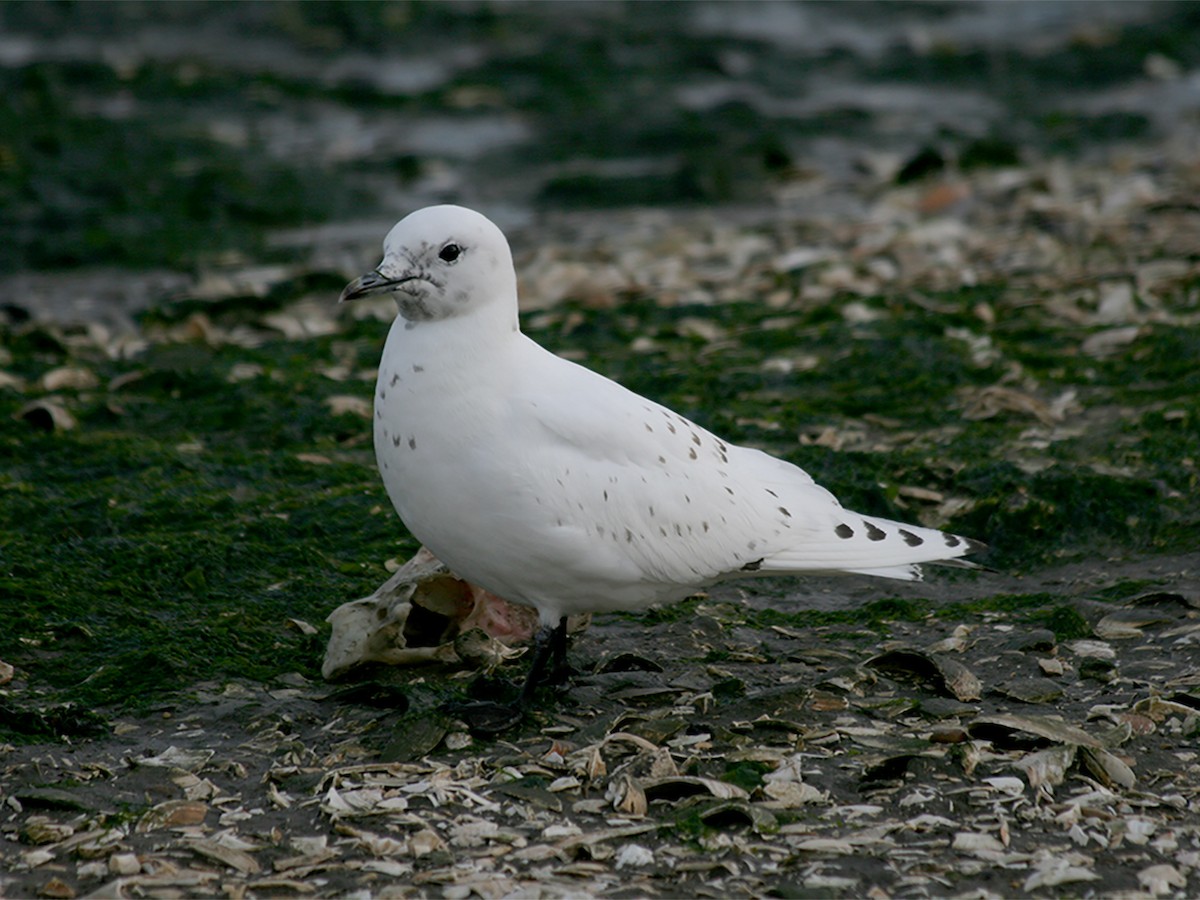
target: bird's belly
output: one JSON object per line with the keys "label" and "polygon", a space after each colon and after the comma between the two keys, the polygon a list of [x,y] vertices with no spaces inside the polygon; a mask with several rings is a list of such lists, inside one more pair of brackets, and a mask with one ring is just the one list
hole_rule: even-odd
{"label": "bird's belly", "polygon": [[500,416],[495,423],[477,412],[463,416],[459,410],[444,410],[436,428],[421,428],[415,423],[433,421],[417,403],[405,404],[399,397],[376,404],[383,414],[375,418],[375,447],[380,473],[391,502],[410,532],[457,575],[511,601],[537,607],[547,618],[591,611],[636,609],[685,594],[678,585],[653,583],[615,543],[600,541],[557,508],[559,497],[536,494],[529,486],[529,458],[506,458],[501,448],[507,444],[503,431],[514,426]]}

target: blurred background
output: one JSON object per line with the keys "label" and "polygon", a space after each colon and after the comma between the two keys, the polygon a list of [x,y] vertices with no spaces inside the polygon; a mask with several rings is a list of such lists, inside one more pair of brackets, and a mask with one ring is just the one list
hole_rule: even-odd
{"label": "blurred background", "polygon": [[1057,2],[639,3],[7,2],[0,14],[0,656],[47,696],[73,703],[139,704],[207,677],[319,676],[326,614],[372,591],[418,547],[393,514],[373,465],[370,401],[391,300],[334,303],[345,282],[377,264],[387,228],[416,207],[449,200],[481,209],[510,235],[520,276],[525,330],[537,341],[679,411],[725,437],[797,462],[853,509],[966,533],[991,545],[984,562],[1004,574],[963,582],[944,576],[921,585],[754,583],[735,596],[795,614],[861,615],[880,594],[923,605],[972,593],[991,613],[1079,624],[1063,592],[1118,596],[1195,581],[1200,473],[1200,3]]}
{"label": "blurred background", "polygon": [[[0,6],[0,302],[52,317],[133,312],[189,285],[178,273],[276,260],[348,272],[373,253],[388,225],[418,206],[448,200],[479,207],[510,230],[574,211],[727,206],[752,219],[811,210],[818,196],[827,214],[861,215],[863,192],[955,172],[1016,166],[1058,156],[1087,159],[1132,142],[1195,147],[1200,139],[1200,7],[1193,3],[1051,2],[998,3],[444,2],[107,3],[15,2]],[[66,271],[98,267],[142,272],[136,279],[106,274],[64,281]],[[12,279],[15,272],[57,272],[54,280]]]}
{"label": "blurred background", "polygon": [[[27,780],[39,794],[7,794],[0,852],[24,860],[4,896],[118,895],[99,884],[144,849],[189,876],[193,828],[173,846],[139,808],[179,791],[150,781],[133,748],[220,747],[201,783],[259,813],[331,783],[231,774],[251,752],[300,773],[328,772],[325,752],[421,758],[443,739],[425,715],[466,684],[446,672],[369,672],[386,691],[331,695],[320,673],[331,610],[374,591],[419,547],[394,514],[374,466],[370,404],[392,301],[335,303],[345,282],[377,264],[384,233],[413,208],[449,200],[478,208],[505,229],[516,253],[526,332],[539,342],[677,410],[726,438],[795,462],[857,511],[939,527],[987,542],[984,573],[938,572],[922,583],[812,578],[724,584],[660,613],[599,615],[572,655],[589,672],[600,655],[670,690],[592,688],[599,718],[653,738],[660,745],[685,724],[712,759],[739,751],[737,784],[762,784],[758,747],[812,738],[803,773],[833,784],[837,803],[875,802],[867,781],[941,824],[885,827],[859,804],[785,821],[837,835],[864,828],[877,835],[845,854],[793,843],[777,858],[696,837],[717,822],[652,804],[649,827],[705,856],[692,875],[710,891],[723,870],[779,874],[733,895],[912,894],[952,884],[964,897],[1018,894],[1033,853],[1123,895],[1196,891],[1195,814],[1200,468],[1200,2],[1083,2],[15,2],[0,6],[0,786]],[[978,710],[1061,715],[1138,765],[1138,794],[1121,799],[1100,771],[1043,803],[1078,747],[1070,742],[1026,757],[1038,800],[1011,790],[1013,756],[977,748],[990,724],[935,686],[911,689],[869,670],[882,647],[940,647],[985,687]],[[325,835],[308,801],[243,825],[269,858],[289,828]],[[88,781],[122,836],[92,839],[74,795]],[[497,842],[459,856],[429,854],[417,867],[496,859]],[[242,890],[231,870],[164,890]],[[67,846],[122,848],[107,864],[89,849],[73,886]],[[329,848],[383,846],[339,826]],[[334,863],[283,869],[279,877],[333,877]],[[775,722],[758,718],[758,698],[796,706]],[[44,813],[71,817],[76,837],[59,840]],[[927,753],[931,728],[965,742]],[[1038,864],[1023,893],[1055,887]],[[526,855],[541,891],[548,857]],[[487,763],[511,773],[512,743]]]}

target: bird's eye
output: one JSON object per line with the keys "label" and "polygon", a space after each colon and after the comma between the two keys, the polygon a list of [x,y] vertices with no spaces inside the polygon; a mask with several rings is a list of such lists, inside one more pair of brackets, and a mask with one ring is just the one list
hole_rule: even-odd
{"label": "bird's eye", "polygon": [[458,244],[451,242],[442,247],[438,255],[441,260],[447,263],[454,263],[459,259],[462,253],[462,249]]}

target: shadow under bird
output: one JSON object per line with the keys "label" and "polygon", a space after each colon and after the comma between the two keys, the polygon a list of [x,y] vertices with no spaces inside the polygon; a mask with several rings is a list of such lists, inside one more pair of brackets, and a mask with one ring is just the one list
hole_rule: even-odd
{"label": "shadow under bird", "polygon": [[675,600],[720,582],[751,577],[846,572],[917,581],[922,562],[972,566],[960,558],[984,547],[970,538],[852,512],[796,465],[723,440],[690,420],[588,369],[552,354],[520,332],[517,283],[508,240],[487,217],[466,208],[444,204],[417,210],[399,222],[386,236],[382,263],[344,288],[340,301],[388,293],[399,307],[380,360],[374,406],[374,442],[379,469],[391,501],[410,532],[457,575],[510,601],[537,608],[540,620],[531,669],[514,704],[475,702],[455,709],[476,731],[498,732],[519,722],[550,662],[557,676],[566,672],[566,617],[579,613],[635,610]]}

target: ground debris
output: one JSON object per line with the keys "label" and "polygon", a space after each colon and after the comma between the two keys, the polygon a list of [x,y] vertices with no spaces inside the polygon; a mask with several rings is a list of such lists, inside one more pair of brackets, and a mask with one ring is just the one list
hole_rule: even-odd
{"label": "ground debris", "polygon": [[[10,882],[33,894],[56,878],[78,896],[211,895],[219,884],[234,890],[319,895],[356,890],[381,879],[419,891],[498,896],[537,886],[550,896],[599,895],[631,882],[643,896],[699,892],[718,882],[722,892],[762,893],[786,881],[812,890],[893,893],[908,884],[945,887],[941,880],[1001,871],[1013,889],[1035,893],[1106,880],[1162,897],[1185,890],[1200,859],[1193,856],[1196,761],[1183,742],[1200,713],[1191,644],[1178,647],[1167,667],[1132,668],[1191,607],[1173,600],[1135,604],[1139,633],[1118,639],[1076,638],[1060,645],[1052,632],[993,615],[976,622],[891,623],[892,640],[826,625],[805,629],[753,623],[770,596],[725,597],[698,601],[696,615],[650,623],[608,618],[576,639],[572,654],[583,667],[573,691],[542,706],[521,728],[493,743],[459,739],[464,733],[421,692],[454,674],[422,672],[402,683],[406,707],[384,693],[338,689],[292,676],[268,687],[242,681],[202,686],[184,721],[124,717],[111,737],[68,748],[10,748],[0,755],[4,844]],[[1011,685],[1040,676],[1044,660],[1070,660],[1053,679],[1063,694],[1051,704],[1028,692],[1014,713]],[[1076,670],[1089,659],[1142,673],[1127,683],[1086,680]],[[979,687],[956,696],[943,679],[969,671]],[[138,797],[133,819],[112,804],[115,796]],[[406,756],[387,761],[386,750],[411,735]],[[1093,622],[1127,608],[1099,604]],[[758,638],[753,654],[744,651],[747,628]],[[669,656],[644,652],[659,644],[674,648]],[[501,677],[520,667],[516,660],[498,666]],[[704,664],[714,647],[730,650]]]}

